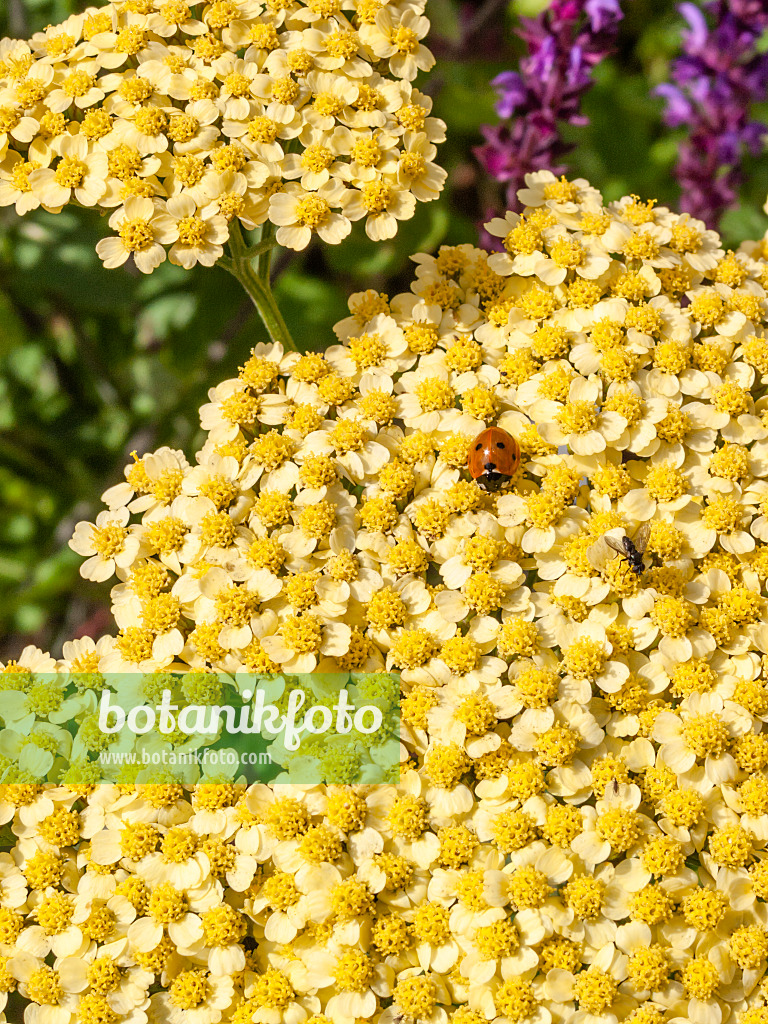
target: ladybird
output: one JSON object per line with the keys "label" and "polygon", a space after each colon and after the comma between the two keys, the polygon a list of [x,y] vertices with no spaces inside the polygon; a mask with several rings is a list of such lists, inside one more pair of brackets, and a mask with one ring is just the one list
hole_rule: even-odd
{"label": "ladybird", "polygon": [[491,427],[481,432],[471,444],[468,456],[468,467],[471,477],[486,489],[497,490],[509,478],[514,475],[521,462],[521,452],[519,444],[510,434],[498,427]]}

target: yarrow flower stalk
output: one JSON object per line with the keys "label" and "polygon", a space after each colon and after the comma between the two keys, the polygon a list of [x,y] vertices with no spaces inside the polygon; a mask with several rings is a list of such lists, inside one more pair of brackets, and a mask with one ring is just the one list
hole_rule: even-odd
{"label": "yarrow flower stalk", "polygon": [[517,209],[517,194],[527,173],[545,168],[559,175],[566,169],[561,159],[572,147],[564,142],[560,133],[560,124],[585,125],[587,120],[580,110],[582,96],[592,84],[592,68],[612,52],[622,14],[619,0],[554,0],[543,13],[534,18],[521,18],[516,33],[527,45],[529,54],[520,61],[519,71],[504,71],[491,82],[500,96],[495,109],[503,123],[481,128],[486,143],[475,149],[476,156],[491,177],[506,185],[506,200],[510,209]]}
{"label": "yarrow flower stalk", "polygon": [[700,7],[692,3],[681,3],[678,9],[688,25],[683,37],[683,55],[674,60],[671,67],[672,82],[657,86],[656,93],[665,99],[665,122],[672,127],[686,126],[690,132],[680,147],[675,173],[682,189],[681,208],[712,227],[716,227],[724,211],[733,206],[743,179],[741,163],[745,153],[757,155],[763,152],[768,126],[751,118],[752,104],[765,100],[768,83],[768,54],[757,51],[755,44],[768,27],[768,8],[759,0],[715,0]]}
{"label": "yarrow flower stalk", "polygon": [[[56,215],[70,203],[107,212],[112,234],[96,246],[105,267],[117,268],[131,258],[142,273],[150,273],[167,259],[183,268],[219,263],[236,275],[252,296],[275,340],[293,347],[269,288],[269,250],[276,244],[302,251],[315,236],[328,244],[340,243],[359,220],[374,241],[394,237],[400,221],[413,217],[417,202],[437,199],[447,175],[434,161],[445,124],[430,116],[431,100],[412,85],[435,61],[422,41],[428,30],[424,0],[397,4],[375,0],[226,0],[112,0],[24,40],[0,40],[0,202],[23,216],[40,207]],[[249,248],[242,231],[258,231],[258,241]]]}

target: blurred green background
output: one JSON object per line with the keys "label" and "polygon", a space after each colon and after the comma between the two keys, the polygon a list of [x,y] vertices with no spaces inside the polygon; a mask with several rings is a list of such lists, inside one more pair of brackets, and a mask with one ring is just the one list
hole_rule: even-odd
{"label": "blurred green background", "polygon": [[[0,213],[0,658],[16,656],[27,642],[58,652],[63,641],[82,632],[97,636],[108,628],[109,587],[83,582],[78,573],[79,558],[66,545],[78,519],[95,517],[103,489],[120,479],[130,452],[170,444],[192,455],[200,438],[197,410],[209,388],[237,370],[253,344],[266,338],[247,297],[223,270],[198,268],[189,274],[167,263],[150,277],[103,269],[93,249],[101,233],[97,214],[32,215],[21,221],[10,211]],[[392,242],[373,245],[359,227],[343,245],[278,259],[278,300],[297,341],[306,348],[322,348],[333,341],[332,324],[346,312],[346,297],[353,291],[375,286],[391,295],[409,287],[409,255],[476,238],[477,226],[485,212],[500,205],[500,191],[479,169],[472,155],[481,124],[495,121],[491,77],[514,65],[521,50],[513,32],[519,13],[533,13],[541,1],[460,3],[455,0],[430,0],[427,11],[434,25],[430,43],[439,60],[426,85],[450,131],[439,158],[449,172],[448,186],[439,203],[425,204]],[[591,125],[566,132],[577,147],[568,159],[571,171],[585,175],[611,199],[630,192],[674,204],[679,194],[671,173],[680,136],[661,125],[661,102],[651,97],[652,86],[665,79],[679,40],[680,24],[674,4],[665,0],[626,0],[618,53],[596,70],[596,83],[584,104]],[[77,0],[4,0],[0,5],[0,36],[24,37],[87,6]],[[722,226],[728,242],[761,235],[768,224],[761,207],[768,191],[768,161],[751,161],[740,210],[728,213]],[[768,120],[768,108],[755,112]]]}

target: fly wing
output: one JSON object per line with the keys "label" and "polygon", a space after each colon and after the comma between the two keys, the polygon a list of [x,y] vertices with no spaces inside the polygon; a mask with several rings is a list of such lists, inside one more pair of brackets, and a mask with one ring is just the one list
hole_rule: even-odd
{"label": "fly wing", "polygon": [[604,535],[604,540],[609,547],[624,557],[626,557],[626,552],[622,542],[618,541],[611,537]]}
{"label": "fly wing", "polygon": [[633,540],[634,545],[638,553],[642,555],[646,550],[651,530],[651,523],[646,521],[639,529]]}

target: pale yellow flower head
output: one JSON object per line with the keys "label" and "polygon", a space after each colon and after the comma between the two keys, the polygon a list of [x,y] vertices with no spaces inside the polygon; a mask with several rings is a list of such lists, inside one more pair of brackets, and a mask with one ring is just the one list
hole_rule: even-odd
{"label": "pale yellow flower head", "polygon": [[[89,580],[113,580],[114,636],[68,643],[59,662],[30,647],[0,673],[0,758],[17,758],[25,773],[0,787],[0,820],[13,824],[14,856],[0,866],[0,965],[36,1019],[111,1020],[109,1007],[181,1021],[481,1024],[492,1019],[514,1022],[764,1024],[768,1013],[768,721],[766,344],[762,313],[768,269],[759,242],[729,254],[703,225],[633,196],[607,206],[589,184],[537,172],[521,193],[524,210],[489,223],[504,253],[463,245],[420,256],[410,293],[360,292],[325,350],[299,355],[274,344],[256,346],[233,379],[212,389],[200,415],[207,440],[193,461],[168,447],[132,460],[95,523],[78,524],[72,542]],[[153,693],[168,671],[184,672],[182,690],[215,699],[207,669],[241,681],[256,671],[279,700],[286,672],[355,670],[367,697],[384,700],[383,669],[401,674],[400,781],[395,785],[309,785],[286,780],[267,786],[159,770],[149,783],[117,774],[113,785],[89,786],[86,761],[99,746],[91,715],[105,672],[136,671],[142,694]],[[251,58],[283,73],[280,33],[300,34],[306,54],[319,54],[336,8],[269,6],[275,32],[253,32],[256,4],[155,5],[134,0],[117,31],[148,17],[165,40],[180,17],[201,46],[247,42]],[[420,14],[369,1],[354,8],[379,63],[409,74],[422,58]],[[140,195],[114,225],[143,220],[156,243],[180,245],[184,217],[200,217],[199,261],[220,245],[221,211],[187,212],[182,185],[161,211]],[[490,426],[507,431],[520,447],[520,464],[496,493],[472,478],[466,462],[478,432]],[[281,229],[298,238],[310,174],[316,198],[332,196],[335,164],[315,148],[315,171],[291,161],[290,184],[280,197]],[[354,121],[366,144],[356,149],[350,191],[363,195],[372,125]],[[221,55],[206,64],[221,96],[220,65],[266,94],[275,83],[230,67]],[[240,115],[246,85],[227,84],[227,116]],[[76,53],[84,20],[51,46]],[[315,108],[307,144],[322,144],[324,113]],[[115,54],[114,26],[101,26],[97,49]],[[65,774],[59,787],[37,785],[54,762]],[[130,115],[131,97],[119,96],[109,116]],[[339,55],[305,73],[332,76]],[[303,100],[279,122],[288,136]],[[361,57],[351,53],[345,66],[353,81]],[[172,88],[191,89],[181,64]],[[338,154],[351,155],[350,138],[340,132]],[[339,757],[317,745],[313,759]]]}
{"label": "pale yellow flower head", "polygon": [[422,0],[404,3],[352,2],[270,2],[264,5],[248,0],[114,0],[24,41],[3,40],[0,58],[0,203],[22,215],[40,207],[55,214],[71,203],[116,211],[108,222],[116,233],[99,243],[97,251],[107,267],[114,268],[132,256],[142,273],[150,273],[165,259],[188,268],[198,262],[208,266],[221,257],[233,222],[249,230],[268,223],[277,226],[278,243],[303,250],[315,235],[332,245],[340,242],[360,219],[374,241],[395,236],[399,222],[413,216],[417,203],[438,198],[447,174],[435,163],[436,143],[444,139],[444,123],[431,116],[431,100],[412,86],[418,73],[430,70],[435,60],[422,41],[429,28]]}

